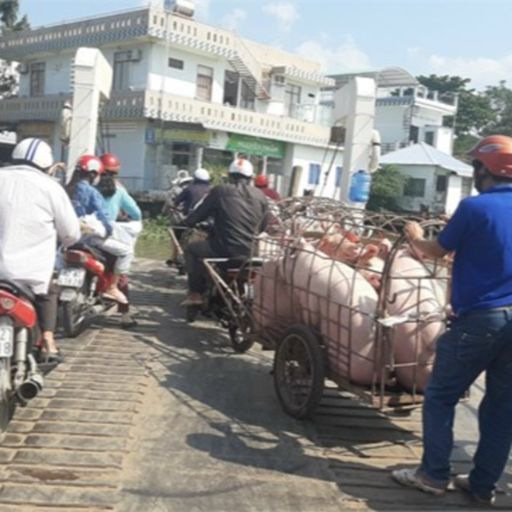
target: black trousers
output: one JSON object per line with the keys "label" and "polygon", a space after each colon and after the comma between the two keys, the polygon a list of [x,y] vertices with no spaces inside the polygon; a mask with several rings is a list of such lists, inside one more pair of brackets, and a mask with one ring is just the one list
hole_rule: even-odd
{"label": "black trousers", "polygon": [[208,274],[202,260],[206,258],[212,258],[221,257],[211,247],[210,241],[206,240],[194,242],[186,246],[185,251],[186,269],[188,276],[188,285],[190,293],[203,293],[206,291],[208,279]]}
{"label": "black trousers", "polygon": [[48,331],[55,332],[57,324],[59,289],[58,284],[51,282],[49,289],[48,294],[44,295],[37,295],[35,305],[38,316],[39,325],[42,331]]}

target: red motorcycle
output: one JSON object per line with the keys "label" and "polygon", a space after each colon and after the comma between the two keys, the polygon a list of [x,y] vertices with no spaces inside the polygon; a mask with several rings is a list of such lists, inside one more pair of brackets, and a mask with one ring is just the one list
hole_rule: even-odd
{"label": "red motorcycle", "polygon": [[77,337],[82,331],[88,318],[95,316],[109,308],[114,303],[101,297],[113,281],[113,266],[116,259],[111,255],[84,245],[77,245],[64,252],[64,265],[58,274],[58,284],[60,288],[60,300],[62,307],[62,323],[66,337]]}
{"label": "red motorcycle", "polygon": [[5,280],[0,280],[0,433],[4,433],[13,414],[16,404],[25,405],[32,399],[36,397],[43,387],[43,378],[39,370],[32,351],[41,335],[37,322],[37,315],[34,305],[35,295],[25,286]]}

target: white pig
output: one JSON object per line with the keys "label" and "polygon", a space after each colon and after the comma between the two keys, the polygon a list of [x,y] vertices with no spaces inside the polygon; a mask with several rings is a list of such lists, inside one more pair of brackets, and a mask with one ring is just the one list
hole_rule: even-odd
{"label": "white pig", "polygon": [[329,367],[334,374],[347,378],[356,384],[367,385],[372,383],[374,375],[374,340],[375,316],[378,297],[376,292],[367,281],[351,267],[327,257],[302,240],[292,254],[287,255],[283,261],[283,272],[286,282],[290,284],[298,297],[301,309],[302,322],[320,332],[327,348]]}

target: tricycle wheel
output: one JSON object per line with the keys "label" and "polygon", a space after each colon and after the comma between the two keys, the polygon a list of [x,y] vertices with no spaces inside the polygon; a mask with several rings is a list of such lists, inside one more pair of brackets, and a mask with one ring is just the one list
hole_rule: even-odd
{"label": "tricycle wheel", "polygon": [[324,386],[325,371],[324,352],[319,338],[307,327],[300,325],[296,325],[287,329],[282,338],[278,343],[274,360],[274,384],[277,396],[285,412],[298,419],[310,417],[317,407],[322,397]]}

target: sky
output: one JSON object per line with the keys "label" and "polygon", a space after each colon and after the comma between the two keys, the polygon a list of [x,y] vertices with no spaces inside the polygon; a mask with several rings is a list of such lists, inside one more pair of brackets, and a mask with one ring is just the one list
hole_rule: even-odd
{"label": "sky", "polygon": [[[512,88],[512,0],[196,0],[198,19],[209,24],[234,30],[241,36],[306,56],[320,62],[324,72],[335,73],[374,70],[389,66],[400,66],[415,75],[432,73],[458,75],[472,79],[471,85],[477,89],[483,89],[488,85],[496,85],[503,79]],[[27,15],[33,27],[107,12],[128,9],[147,4],[145,0],[20,0],[20,12]]]}

